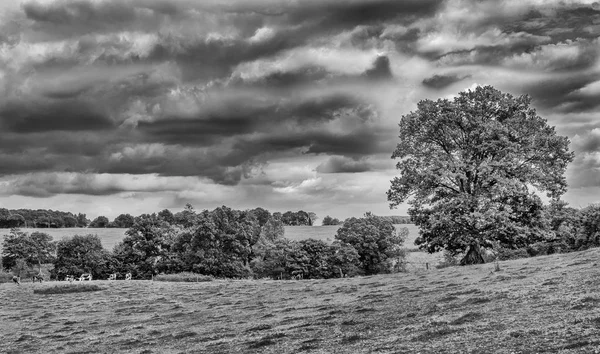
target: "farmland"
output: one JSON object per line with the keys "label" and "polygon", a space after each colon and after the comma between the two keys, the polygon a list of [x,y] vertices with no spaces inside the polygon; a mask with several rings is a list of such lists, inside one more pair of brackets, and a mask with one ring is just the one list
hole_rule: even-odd
{"label": "farmland", "polygon": [[5,353],[52,353],[75,352],[98,353],[349,353],[597,353],[600,346],[600,249],[500,262],[501,271],[494,273],[492,264],[395,274],[341,279],[292,281],[252,280],[219,280],[201,283],[167,283],[147,281],[92,281],[104,290],[88,293],[45,295],[33,294],[34,289],[55,286],[56,282],[40,284],[25,283],[19,287],[12,284],[0,284],[0,301],[3,305],[0,338]]}

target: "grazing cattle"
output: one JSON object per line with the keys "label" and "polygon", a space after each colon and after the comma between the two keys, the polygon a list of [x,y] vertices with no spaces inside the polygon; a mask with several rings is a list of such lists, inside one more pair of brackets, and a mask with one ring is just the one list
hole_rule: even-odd
{"label": "grazing cattle", "polygon": [[14,275],[12,279],[15,284],[20,285],[20,278],[21,277],[15,276]]}
{"label": "grazing cattle", "polygon": [[76,278],[72,275],[67,275],[65,279],[65,281],[69,281],[71,284],[75,279]]}
{"label": "grazing cattle", "polygon": [[291,276],[293,280],[299,280],[303,279],[303,271],[301,270],[295,270],[297,271],[292,271],[292,276]]}
{"label": "grazing cattle", "polygon": [[92,279],[92,275],[89,273],[85,273],[81,275],[77,280],[81,282],[81,281],[85,281],[86,280],[91,281]]}
{"label": "grazing cattle", "polygon": [[114,273],[110,275],[108,279],[110,281],[116,280],[117,279],[117,275],[118,274]]}
{"label": "grazing cattle", "polygon": [[32,280],[33,284],[34,283],[37,281],[39,281],[41,284],[44,279],[43,275],[41,274],[37,274],[39,275],[33,275]]}
{"label": "grazing cattle", "polygon": [[125,280],[128,281],[132,279],[132,275],[131,273],[127,273],[125,277]]}

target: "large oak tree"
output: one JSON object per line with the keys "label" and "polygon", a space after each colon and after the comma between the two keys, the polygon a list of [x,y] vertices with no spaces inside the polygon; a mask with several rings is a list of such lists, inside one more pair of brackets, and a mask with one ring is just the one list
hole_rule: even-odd
{"label": "large oak tree", "polygon": [[420,236],[416,241],[420,248],[432,252],[445,249],[454,254],[469,251],[463,260],[463,264],[483,262],[479,252],[480,246],[488,247],[495,243],[511,248],[517,248],[545,238],[547,233],[542,214],[543,204],[539,194],[546,193],[551,199],[558,199],[566,191],[567,185],[564,175],[566,167],[573,159],[573,153],[568,150],[568,138],[556,134],[555,129],[530,106],[531,100],[527,95],[516,97],[488,86],[459,93],[454,99],[422,100],[415,111],[403,116],[400,122],[399,142],[392,158],[399,159],[397,165],[400,175],[392,180],[388,198],[392,207],[408,201],[411,220],[420,227]]}

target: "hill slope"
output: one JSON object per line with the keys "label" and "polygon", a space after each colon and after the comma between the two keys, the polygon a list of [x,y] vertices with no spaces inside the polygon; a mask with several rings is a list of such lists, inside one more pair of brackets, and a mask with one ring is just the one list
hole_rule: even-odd
{"label": "hill slope", "polygon": [[106,289],[101,292],[45,296],[33,294],[33,288],[55,285],[26,283],[20,287],[9,284],[0,284],[0,301],[3,305],[0,336],[5,352],[62,352],[66,351],[153,353],[261,353],[525,353],[547,352],[564,353],[594,353],[600,344],[600,249],[583,252],[501,262],[501,272],[492,272],[493,264],[409,273],[345,279],[293,281],[218,281],[207,283],[164,283],[145,281],[94,282]]}

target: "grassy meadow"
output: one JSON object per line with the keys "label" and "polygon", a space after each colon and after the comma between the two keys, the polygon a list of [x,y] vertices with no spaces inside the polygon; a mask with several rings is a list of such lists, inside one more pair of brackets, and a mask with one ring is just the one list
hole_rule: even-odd
{"label": "grassy meadow", "polygon": [[4,353],[367,353],[600,353],[600,248],[587,251],[500,262],[501,271],[495,272],[492,264],[343,279],[288,281],[257,280],[219,280],[195,283],[178,283],[143,281],[93,281],[102,291],[46,295],[33,293],[35,289],[56,286],[57,282],[16,284],[0,284],[1,321],[0,336]]}

